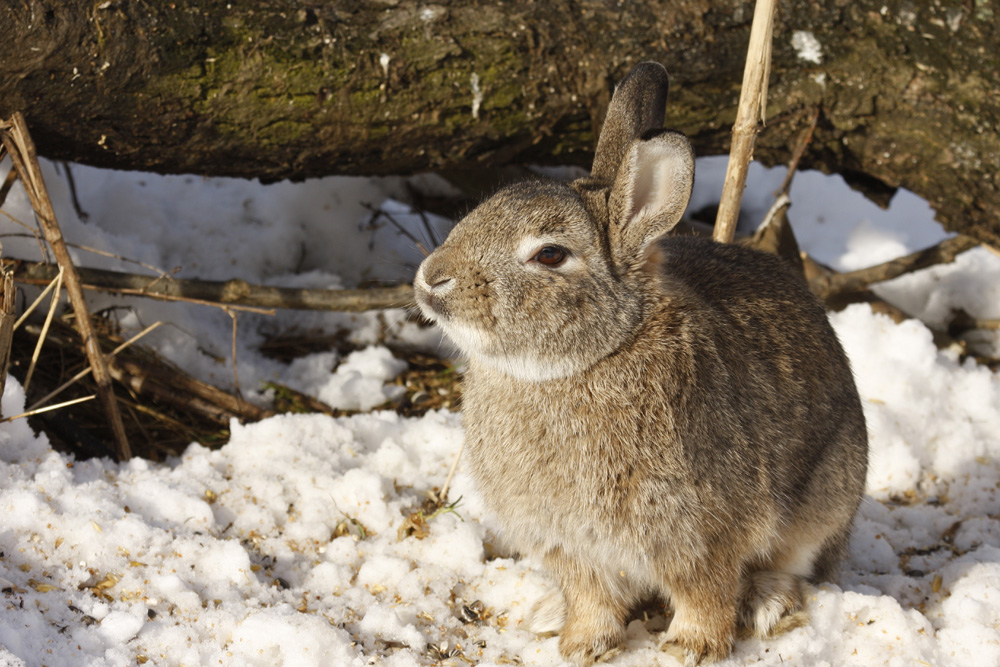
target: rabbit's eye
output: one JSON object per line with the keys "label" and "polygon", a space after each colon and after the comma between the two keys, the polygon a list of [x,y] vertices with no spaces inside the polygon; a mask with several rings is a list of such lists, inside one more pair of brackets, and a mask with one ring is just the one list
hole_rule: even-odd
{"label": "rabbit's eye", "polygon": [[568,255],[568,251],[562,247],[549,245],[540,249],[532,259],[546,266],[555,267],[563,263]]}

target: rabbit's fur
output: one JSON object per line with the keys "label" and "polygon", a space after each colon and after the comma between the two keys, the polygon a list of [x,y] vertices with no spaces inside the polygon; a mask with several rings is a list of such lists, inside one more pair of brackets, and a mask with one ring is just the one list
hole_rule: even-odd
{"label": "rabbit's fur", "polygon": [[665,237],[686,208],[693,181],[693,153],[682,134],[661,130],[667,87],[666,72],[657,63],[642,63],[617,88],[598,144],[592,176],[569,184],[541,180],[505,187],[470,213],[420,266],[415,283],[418,304],[469,357],[463,400],[469,465],[487,503],[517,551],[540,559],[561,584],[566,606],[543,600],[539,613],[561,629],[560,649],[565,658],[587,665],[619,645],[630,606],[652,594],[668,600],[674,612],[665,639],[693,662],[729,655],[738,627],[764,637],[801,604],[800,582],[836,577],[863,489],[867,463],[867,434],[860,402],[849,365],[821,306],[802,281],[773,256],[697,238]]}

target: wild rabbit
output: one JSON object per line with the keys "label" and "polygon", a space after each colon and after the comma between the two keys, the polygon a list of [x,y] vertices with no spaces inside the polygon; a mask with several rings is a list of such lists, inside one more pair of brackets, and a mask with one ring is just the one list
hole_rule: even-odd
{"label": "wild rabbit", "polygon": [[688,663],[727,657],[739,626],[758,636],[769,636],[782,616],[801,607],[800,582],[832,579],[837,574],[865,483],[868,434],[849,364],[821,306],[802,281],[774,256],[698,238],[665,237],[686,209],[693,183],[693,152],[685,136],[662,127],[669,79],[662,65],[649,62],[637,65],[615,91],[598,144],[591,176],[569,184],[540,180],[505,187],[472,211],[422,264],[415,279],[417,304],[469,357],[463,401],[469,467],[513,548],[539,559],[559,581],[566,600],[559,647],[565,659],[589,665],[620,645],[631,605],[650,595],[660,595],[674,610],[664,641],[681,648]]}

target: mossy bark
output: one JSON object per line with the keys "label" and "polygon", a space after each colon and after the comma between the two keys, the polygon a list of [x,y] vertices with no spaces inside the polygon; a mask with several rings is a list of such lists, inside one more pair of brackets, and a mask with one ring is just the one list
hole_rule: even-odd
{"label": "mossy bark", "polygon": [[[130,2],[125,0],[17,0],[0,26],[0,114],[24,111],[42,155],[116,168],[281,179],[337,174],[392,174],[524,161],[587,164],[614,83],[639,59],[663,62],[673,76],[667,123],[690,134],[700,154],[725,153],[736,107],[752,10],[746,0],[652,0],[644,3],[585,0],[478,2],[471,0],[337,0],[305,3],[298,0]],[[902,185],[929,199],[946,226],[996,244],[1000,236],[1000,0],[943,0],[933,3],[886,0],[786,0],[779,3],[766,129],[759,135],[755,156],[768,164],[784,162],[816,107],[821,117],[802,165],[841,173],[872,196],[885,198]]]}

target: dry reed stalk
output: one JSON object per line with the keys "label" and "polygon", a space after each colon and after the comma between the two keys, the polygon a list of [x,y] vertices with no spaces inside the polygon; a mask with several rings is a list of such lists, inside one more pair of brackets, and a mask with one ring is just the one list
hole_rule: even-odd
{"label": "dry reed stalk", "polygon": [[0,124],[3,144],[10,155],[48,242],[58,263],[65,271],[64,279],[68,295],[76,316],[76,324],[93,371],[99,397],[112,430],[118,460],[131,459],[131,451],[122,419],[116,403],[111,379],[92,324],[81,285],[53,209],[40,169],[34,144],[28,132],[24,118],[20,112],[16,112],[10,120]]}
{"label": "dry reed stalk", "polygon": [[42,347],[46,338],[61,296],[61,288],[64,276],[64,272],[60,268],[60,272],[55,281],[55,286],[50,299],[50,305],[39,336],[37,340],[25,378],[23,385],[26,396],[28,391],[40,353]]}
{"label": "dry reed stalk", "polygon": [[4,394],[6,378],[10,359],[14,320],[16,289],[13,282],[13,276],[10,272],[3,270],[0,279],[0,288],[2,292],[0,296],[0,398]]}
{"label": "dry reed stalk", "polygon": [[63,271],[60,269],[56,275],[46,286],[18,318],[14,324],[14,331],[17,331],[24,322],[34,311],[56,286],[57,283],[61,285]]}
{"label": "dry reed stalk", "polygon": [[238,322],[236,312],[230,308],[222,308],[230,317],[232,321],[231,347],[232,349],[232,360],[234,380],[234,394],[241,402],[243,399],[239,381],[237,363],[237,344]]}
{"label": "dry reed stalk", "polygon": [[94,399],[97,395],[91,395],[37,409],[30,410],[17,415],[0,419],[0,422],[9,422],[21,418],[25,418],[50,411],[63,408]]}
{"label": "dry reed stalk", "polygon": [[[5,176],[4,182],[0,186],[0,207],[4,204],[7,196],[13,185],[16,179],[16,170],[12,169]],[[0,161],[2,161],[4,148],[0,147]]]}
{"label": "dry reed stalk", "polygon": [[752,159],[754,144],[759,125],[764,121],[771,56],[771,49],[775,0],[757,0],[751,30],[747,56],[739,103],[733,128],[731,150],[715,225],[713,237],[717,242],[728,243],[733,240],[749,163]]}

